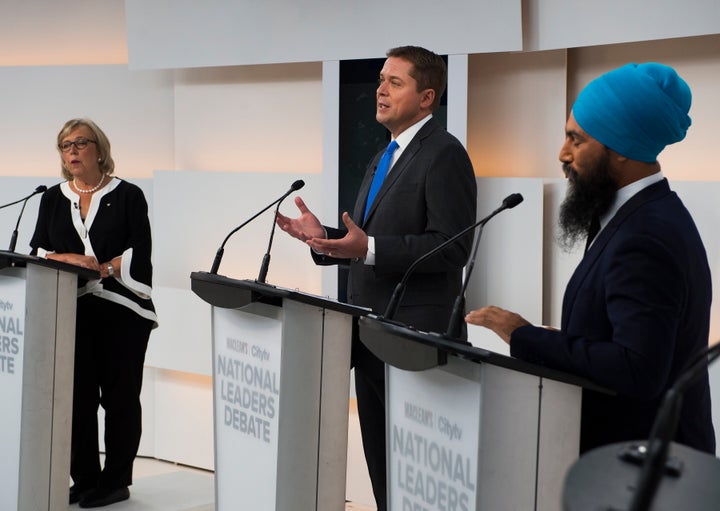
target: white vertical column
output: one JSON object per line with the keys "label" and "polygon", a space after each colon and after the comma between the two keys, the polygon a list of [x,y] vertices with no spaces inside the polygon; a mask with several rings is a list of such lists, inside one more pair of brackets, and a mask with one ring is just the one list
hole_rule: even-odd
{"label": "white vertical column", "polygon": [[[326,223],[334,223],[337,216],[338,207],[339,173],[338,165],[339,153],[339,85],[340,65],[339,61],[324,61],[322,71],[323,137],[322,201],[321,222]],[[332,298],[337,298],[337,280],[338,270],[336,265],[323,267],[322,274],[322,294]]]}
{"label": "white vertical column", "polygon": [[448,55],[448,81],[447,90],[448,94],[447,117],[447,127],[449,132],[459,139],[462,144],[467,147],[468,92],[468,54]]}

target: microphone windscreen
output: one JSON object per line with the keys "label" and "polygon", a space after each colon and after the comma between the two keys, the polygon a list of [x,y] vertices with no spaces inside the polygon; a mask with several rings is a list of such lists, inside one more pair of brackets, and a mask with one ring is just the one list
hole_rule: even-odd
{"label": "microphone windscreen", "polygon": [[47,190],[47,186],[43,185],[39,185],[35,190],[35,193],[41,193],[46,191]]}
{"label": "microphone windscreen", "polygon": [[525,200],[522,195],[518,193],[514,193],[506,197],[503,201],[503,206],[507,209],[513,208]]}
{"label": "microphone windscreen", "polygon": [[291,189],[294,191],[296,191],[304,187],[305,183],[303,180],[297,180],[291,185]]}

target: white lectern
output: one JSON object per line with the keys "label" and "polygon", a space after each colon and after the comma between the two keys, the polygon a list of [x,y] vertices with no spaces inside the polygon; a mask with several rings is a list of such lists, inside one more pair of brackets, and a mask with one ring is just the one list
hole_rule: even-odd
{"label": "white lectern", "polygon": [[472,346],[462,341],[437,334],[418,331],[401,324],[369,315],[359,319],[359,339],[386,364],[387,447],[388,451],[388,509],[392,511],[420,511],[441,509],[484,510],[525,510],[560,511],[564,474],[578,456],[581,394],[582,386],[602,390],[590,382]]}
{"label": "white lectern", "polygon": [[0,250],[0,402],[0,430],[2,437],[0,444],[0,477],[3,482],[3,490],[0,494],[0,509],[28,511],[68,510],[68,502],[74,355],[75,318],[78,279],[99,278],[98,273],[62,263]]}
{"label": "white lectern", "polygon": [[238,280],[203,272],[192,272],[192,291],[212,305],[216,511],[251,509],[258,511],[293,511],[302,510],[335,511],[344,509],[347,447],[350,356],[353,317],[370,312],[365,309],[312,295],[249,280]]}

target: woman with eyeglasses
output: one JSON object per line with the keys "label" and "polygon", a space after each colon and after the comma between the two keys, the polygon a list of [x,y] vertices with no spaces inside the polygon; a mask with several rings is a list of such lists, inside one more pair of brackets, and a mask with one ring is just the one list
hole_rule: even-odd
{"label": "woman with eyeglasses", "polygon": [[[140,395],[145,354],[150,333],[158,324],[151,296],[151,236],[147,203],[141,189],[135,185],[113,176],[114,168],[109,141],[104,132],[90,119],[72,119],[63,126],[57,137],[57,148],[61,158],[63,182],[48,189],[41,200],[36,228],[30,244],[33,254],[98,271],[101,279],[78,283],[71,453],[71,475],[73,482],[69,492],[69,504],[78,502],[81,508],[99,507],[128,499],[134,459],[138,450],[141,434],[141,414]],[[99,454],[97,413],[100,404],[105,411],[105,462],[101,469]]]}

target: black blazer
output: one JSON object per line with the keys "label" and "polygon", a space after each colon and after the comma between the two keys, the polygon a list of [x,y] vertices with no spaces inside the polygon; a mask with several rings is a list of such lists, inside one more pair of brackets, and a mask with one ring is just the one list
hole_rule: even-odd
{"label": "black blazer", "polygon": [[[678,197],[664,180],[642,190],[625,203],[600,233],[576,269],[567,286],[563,302],[561,332],[535,327],[522,327],[514,332],[511,339],[511,352],[513,356],[586,377],[618,393],[612,396],[586,390],[583,394],[581,436],[581,451],[613,442],[647,439],[664,394],[680,375],[688,361],[708,346],[711,297],[711,276],[704,246],[692,218]],[[676,441],[715,454],[715,442],[712,424],[707,372],[685,395]]]}
{"label": "black blazer", "polygon": [[[465,148],[432,117],[418,132],[393,166],[380,189],[364,224],[362,218],[369,189],[375,169],[384,150],[379,152],[369,165],[361,185],[352,215],[353,220],[370,236],[375,237],[376,265],[367,265],[361,260],[356,261],[340,260],[317,254],[312,255],[318,264],[349,263],[348,302],[367,307],[379,314],[383,313],[395,287],[407,269],[416,259],[475,222],[477,189],[473,168]],[[418,266],[410,278],[395,319],[424,330],[445,331],[454,300],[461,290],[462,270],[468,259],[472,243],[472,233],[468,235]],[[340,238],[347,234],[345,230],[327,228],[329,238]]]}

